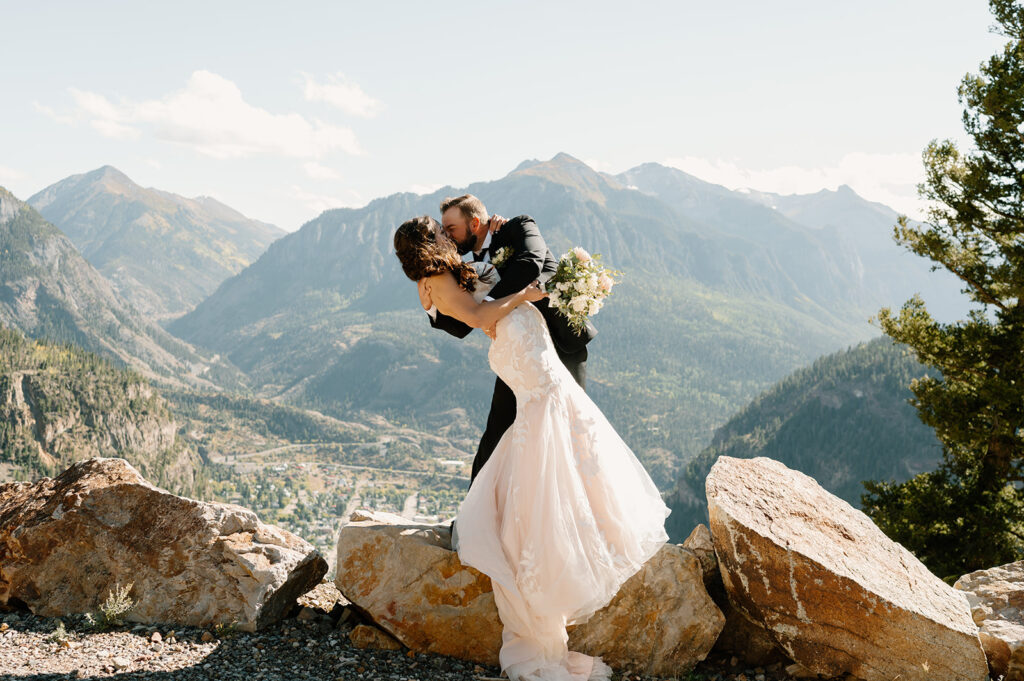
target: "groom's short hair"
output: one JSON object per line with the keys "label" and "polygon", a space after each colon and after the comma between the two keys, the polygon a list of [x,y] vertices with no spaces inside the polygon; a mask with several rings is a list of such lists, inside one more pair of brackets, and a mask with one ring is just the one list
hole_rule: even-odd
{"label": "groom's short hair", "polygon": [[454,207],[459,209],[467,221],[475,217],[479,219],[481,223],[487,222],[487,211],[482,201],[473,195],[468,194],[457,197],[448,197],[441,202],[440,208],[442,216],[448,210]]}

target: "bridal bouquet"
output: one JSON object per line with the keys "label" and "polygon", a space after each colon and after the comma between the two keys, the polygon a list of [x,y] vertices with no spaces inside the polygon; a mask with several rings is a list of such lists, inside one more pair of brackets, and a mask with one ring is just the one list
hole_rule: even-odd
{"label": "bridal bouquet", "polygon": [[545,289],[550,295],[550,303],[566,317],[574,331],[581,333],[585,327],[587,317],[597,314],[603,304],[602,300],[610,294],[620,272],[608,269],[601,265],[599,253],[592,255],[580,247],[575,247],[560,257],[556,273],[546,282]]}

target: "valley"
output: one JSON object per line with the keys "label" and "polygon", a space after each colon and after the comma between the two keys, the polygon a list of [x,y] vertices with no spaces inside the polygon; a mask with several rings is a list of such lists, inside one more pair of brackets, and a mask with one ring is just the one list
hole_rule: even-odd
{"label": "valley", "polygon": [[[848,188],[795,197],[731,191],[658,164],[646,164],[616,176],[598,172],[562,153],[547,161],[525,161],[502,179],[422,194],[403,193],[377,199],[360,209],[331,209],[289,234],[201,197],[193,200],[139,186],[110,166],[54,183],[26,203],[1,195],[0,265],[0,323],[41,341],[71,343],[141,375],[165,399],[165,452],[125,452],[141,466],[173,458],[178,472],[162,479],[176,492],[240,504],[324,547],[355,504],[445,523],[458,511],[494,384],[481,333],[458,340],[430,328],[390,250],[393,227],[411,215],[435,212],[442,197],[470,191],[494,211],[510,216],[525,210],[536,218],[555,254],[582,243],[625,274],[614,296],[594,321],[600,333],[590,347],[588,390],[678,512],[669,522],[676,542],[701,518],[702,476],[723,446],[721,428],[779,381],[822,356],[878,336],[868,319],[881,305],[898,305],[915,290],[941,301],[954,300],[957,283],[905,254],[890,239],[895,212],[860,198]],[[4,449],[5,479],[30,479],[91,450],[73,446],[47,466],[33,465],[27,449]],[[160,261],[126,278],[121,265],[145,248],[160,249]],[[851,430],[905,427],[876,410]],[[855,464],[838,483],[851,501],[860,471]],[[168,229],[189,235],[172,249],[156,246]],[[904,479],[917,464],[872,471]],[[55,244],[66,253],[57,263],[40,258]],[[944,302],[939,313],[949,316],[962,312]],[[16,301],[26,301],[26,291],[34,291],[35,309]],[[761,443],[770,426],[752,426]],[[906,431],[911,442],[927,436]],[[212,238],[216,252],[200,246]]]}

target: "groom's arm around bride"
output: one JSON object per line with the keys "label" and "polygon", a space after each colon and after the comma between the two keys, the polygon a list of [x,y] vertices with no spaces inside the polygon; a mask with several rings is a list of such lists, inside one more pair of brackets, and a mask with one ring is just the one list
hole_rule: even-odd
{"label": "groom's arm around bride", "polygon": [[[490,259],[504,249],[508,255],[500,261],[494,263],[501,280],[489,293],[491,298],[498,298],[521,290],[537,279],[542,284],[553,275],[557,266],[535,222],[530,216],[521,215],[509,220],[497,231],[489,233],[489,222],[480,222],[479,218],[472,220],[459,213],[455,213],[456,218],[449,217],[445,221],[446,228],[451,228],[451,223],[460,218],[466,223],[448,231],[463,252],[475,252],[475,259]],[[438,312],[430,315],[431,326],[441,329],[459,338],[465,337],[473,329],[460,321]],[[453,206],[443,213],[448,214],[459,209]],[[465,236],[458,230],[465,229]]]}

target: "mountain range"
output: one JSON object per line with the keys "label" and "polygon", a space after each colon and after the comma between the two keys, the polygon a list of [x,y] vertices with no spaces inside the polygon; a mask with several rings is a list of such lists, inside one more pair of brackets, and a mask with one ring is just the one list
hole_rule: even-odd
{"label": "mountain range", "polygon": [[[857,304],[872,309],[881,304],[897,307],[917,292],[929,303],[929,311],[940,321],[950,321],[965,316],[967,309],[964,297],[959,295],[961,284],[948,274],[930,272],[931,263],[893,243],[893,230],[899,214],[882,204],[865,200],[847,185],[803,195],[786,195],[748,190],[733,191],[703,181],[674,168],[648,163],[616,176],[621,182],[660,199],[677,210],[719,230],[742,237],[782,255],[785,270],[798,280],[801,288],[832,287],[827,296],[847,295]],[[805,240],[808,230],[817,237],[816,243],[824,244],[827,255],[843,273],[841,278],[824,281],[807,278],[817,273],[806,258],[819,259],[825,255],[809,249]]]}
{"label": "mountain range", "polygon": [[[897,306],[918,290],[938,315],[957,315],[958,283],[891,241],[895,212],[861,198],[847,187],[800,196],[732,191],[658,164],[645,164],[615,176],[598,172],[565,153],[546,161],[525,161],[503,178],[423,195],[404,193],[380,198],[362,208],[329,210],[285,236],[207,199],[188,199],[138,186],[110,166],[60,181],[31,199],[78,237],[79,243],[120,285],[116,288],[80,254],[71,240],[30,206],[0,193],[0,322],[33,336],[70,342],[113,359],[169,387],[237,391],[367,424],[380,415],[405,428],[453,433],[471,443],[486,415],[493,378],[487,364],[482,333],[458,340],[431,329],[390,247],[394,227],[415,214],[436,214],[442,198],[471,191],[495,213],[533,215],[556,254],[582,244],[625,274],[615,294],[595,320],[600,333],[591,346],[587,389],[648,468],[660,488],[675,495],[679,520],[701,516],[690,498],[699,491],[699,465],[711,447],[724,452],[720,427],[777,381],[820,356],[879,335],[867,321],[882,305]],[[153,279],[123,266],[145,252],[151,259]],[[185,315],[171,315],[201,298]],[[154,322],[161,318],[173,337]],[[166,245],[178,233],[180,245]]]}
{"label": "mountain range", "polygon": [[115,168],[107,165],[91,172],[70,176],[32,195],[27,202],[68,237],[85,259],[112,283],[118,294],[150,318],[162,321],[185,314],[212,292],[223,280],[243,269],[258,257],[272,241],[286,234],[281,228],[248,218],[210,197],[187,198],[160,190],[141,187]]}
{"label": "mountain range", "polygon": [[[626,274],[615,295],[595,320],[600,335],[592,344],[588,388],[664,489],[670,489],[684,464],[709,444],[715,428],[774,382],[825,353],[879,335],[867,320],[883,305],[899,306],[908,296],[906,282],[934,297],[955,298],[956,282],[923,266],[892,272],[901,250],[879,226],[891,217],[846,188],[817,196],[790,216],[770,204],[771,195],[754,196],[705,183],[674,169],[650,163],[617,176],[599,173],[564,153],[546,162],[526,161],[502,179],[420,195],[405,193],[377,199],[361,209],[332,209],[273,243],[254,263],[224,282],[194,310],[167,325],[182,339],[222,354],[246,373],[257,393],[312,407],[342,419],[358,411],[379,413],[428,428],[446,425],[456,407],[470,424],[481,424],[492,384],[481,333],[459,341],[431,329],[417,303],[414,287],[402,274],[389,244],[395,227],[414,214],[436,214],[442,197],[468,192],[478,195],[493,213],[533,215],[556,255],[577,244],[604,255],[608,263]],[[832,203],[847,218],[850,204],[874,216],[870,226],[817,219]]]}
{"label": "mountain range", "polygon": [[186,342],[172,336],[118,295],[107,280],[80,254],[68,238],[29,205],[17,199],[5,189],[0,188],[0,325],[18,330],[31,337],[72,344],[110,359],[117,365],[131,368],[150,379],[179,386],[242,388],[247,380],[239,371],[217,356],[198,351]]}

